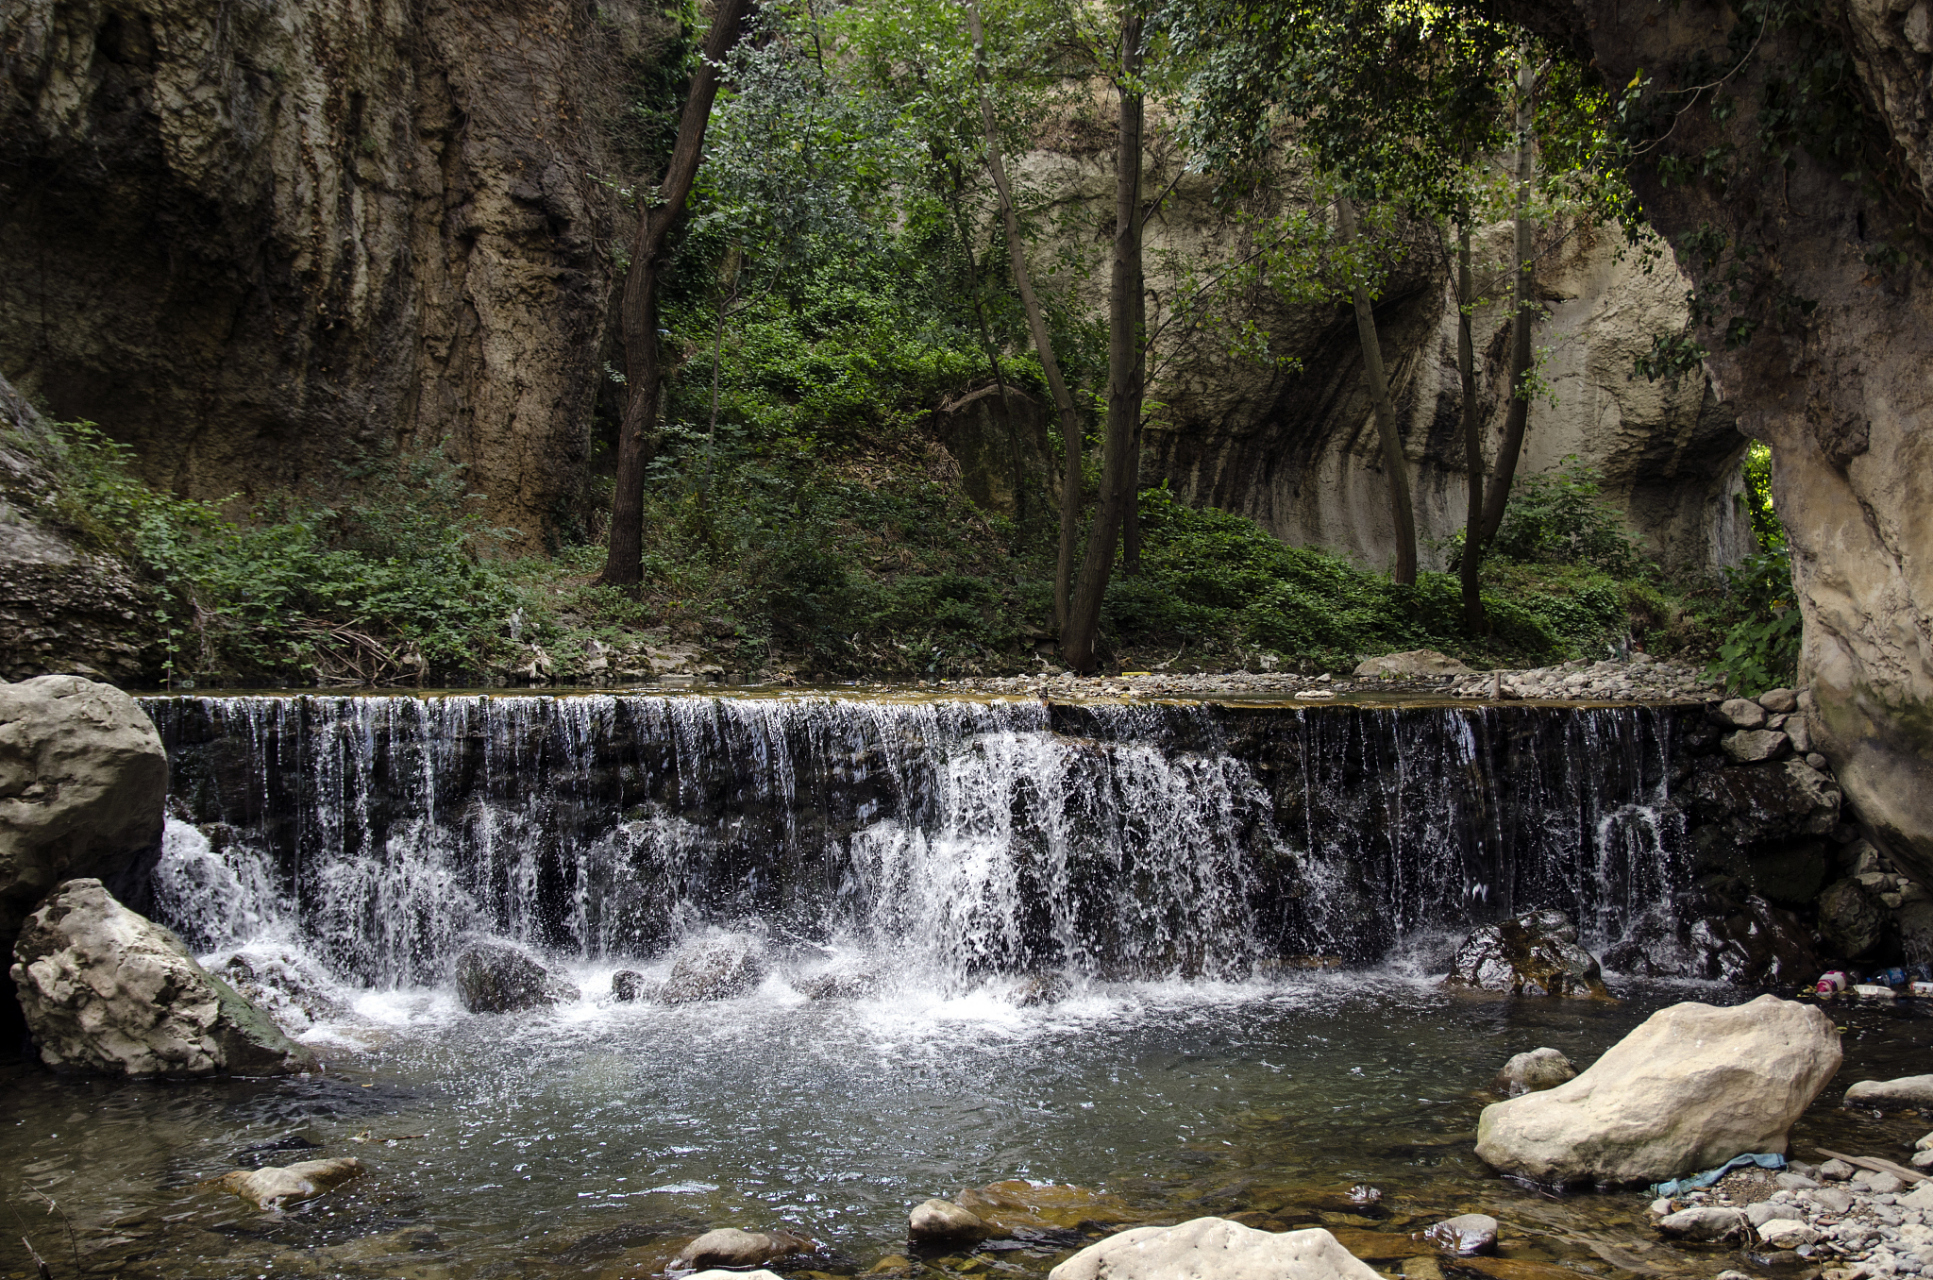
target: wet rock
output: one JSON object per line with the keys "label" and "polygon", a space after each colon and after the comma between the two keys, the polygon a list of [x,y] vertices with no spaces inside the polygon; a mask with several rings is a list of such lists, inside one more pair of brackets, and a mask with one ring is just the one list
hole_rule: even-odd
{"label": "wet rock", "polygon": [[1766,1246],[1784,1249],[1793,1249],[1818,1243],[1823,1237],[1819,1231],[1797,1218],[1780,1218],[1768,1221],[1758,1228],[1759,1240]]}
{"label": "wet rock", "polygon": [[0,947],[16,938],[33,908],[62,882],[92,877],[146,907],[139,893],[159,851],[169,773],[167,759],[152,721],[132,698],[118,689],[76,676],[58,674],[0,686]]}
{"label": "wet rock", "polygon": [[1775,759],[1789,748],[1790,740],[1781,730],[1738,730],[1721,738],[1720,746],[1726,755],[1741,763],[1753,763]]}
{"label": "wet rock", "polygon": [[1849,1087],[1844,1098],[1844,1106],[1875,1110],[1933,1109],[1933,1075],[1918,1075],[1887,1080],[1862,1080]]}
{"label": "wet rock", "polygon": [[1445,986],[1505,992],[1515,995],[1606,997],[1598,961],[1576,944],[1576,929],[1562,912],[1546,909],[1477,929],[1457,948]]}
{"label": "wet rock", "polygon": [[1838,788],[1825,775],[1796,759],[1779,763],[1766,763],[1701,770],[1692,781],[1690,815],[1701,840],[1713,846],[1738,849],[1748,854],[1776,844],[1829,835],[1838,824],[1842,797]]}
{"label": "wet rock", "polygon": [[1783,1151],[1791,1124],[1839,1067],[1842,1051],[1831,1020],[1819,1009],[1767,995],[1732,1009],[1682,1002],[1653,1015],[1569,1083],[1485,1107],[1479,1122],[1477,1154],[1494,1168],[1546,1185],[1605,1184],[1658,1181],[1712,1167],[1744,1152]]}
{"label": "wet rock", "polygon": [[810,1000],[839,999],[859,999],[875,994],[879,986],[878,976],[870,971],[854,967],[836,965],[812,974],[795,976],[790,981],[795,990]]}
{"label": "wet rock", "polygon": [[1915,899],[1903,902],[1894,915],[1903,957],[1907,962],[1922,962],[1933,961],[1933,901]]}
{"label": "wet rock", "polygon": [[619,970],[612,975],[612,994],[614,999],[620,1002],[634,1002],[653,999],[657,992],[656,986],[642,974],[632,970]]}
{"label": "wet rock", "polygon": [[1056,974],[1026,976],[1014,987],[1011,998],[1013,1003],[1019,1007],[1028,1008],[1056,1004],[1067,998],[1073,987],[1063,975]]}
{"label": "wet rock", "polygon": [[334,981],[311,959],[296,948],[270,944],[234,953],[214,967],[217,976],[274,1019],[278,1025],[299,1035],[318,1023],[343,1018],[350,1009],[338,996]]}
{"label": "wet rock", "polygon": [[276,1075],[316,1069],[314,1054],[290,1041],[271,1018],[203,969],[172,932],[121,905],[96,879],[77,879],[61,885],[28,919],[15,945],[11,977],[43,1062],[59,1069],[133,1076],[195,1076],[226,1072],[253,1075]]}
{"label": "wet rock", "polygon": [[715,1268],[695,1272],[685,1277],[684,1280],[783,1280],[778,1274],[767,1269],[739,1270],[735,1269]]}
{"label": "wet rock", "polygon": [[1111,1195],[1072,1184],[1036,1184],[1023,1179],[1009,1179],[959,1193],[954,1202],[989,1225],[997,1234],[1010,1235],[1023,1231],[1072,1230],[1091,1224],[1110,1224],[1131,1221],[1134,1215],[1125,1202]]}
{"label": "wet rock", "polygon": [[1656,1224],[1659,1231],[1673,1237],[1708,1242],[1751,1239],[1751,1224],[1745,1213],[1737,1209],[1714,1206],[1700,1206],[1679,1210],[1664,1217]]}
{"label": "wet rock", "polygon": [[1457,1256],[1471,1256],[1491,1252],[1496,1246],[1500,1226],[1494,1217],[1481,1214],[1465,1214],[1436,1223],[1423,1233],[1426,1240],[1447,1252]]}
{"label": "wet rock", "polygon": [[1766,709],[1754,701],[1742,698],[1724,700],[1717,709],[1716,714],[1723,723],[1740,730],[1759,730],[1766,722]]}
{"label": "wet rock", "polygon": [[659,999],[668,1004],[678,1004],[729,999],[749,993],[762,982],[765,972],[763,948],[758,939],[745,934],[724,934],[687,942],[675,953],[670,976],[659,992]]}
{"label": "wet rock", "polygon": [[673,1270],[720,1268],[738,1269],[756,1267],[783,1258],[812,1252],[817,1246],[811,1239],[788,1232],[749,1232],[734,1228],[722,1228],[706,1232],[685,1246],[671,1264]]}
{"label": "wet rock", "polygon": [[1552,1088],[1575,1077],[1577,1072],[1566,1056],[1552,1048],[1545,1047],[1513,1056],[1498,1073],[1493,1082],[1493,1089],[1510,1097]]}
{"label": "wet rock", "polygon": [[269,1166],[254,1170],[232,1172],[212,1180],[207,1185],[214,1189],[233,1194],[263,1210],[278,1210],[289,1204],[315,1198],[361,1175],[365,1169],[355,1157],[300,1162],[289,1166]]}
{"label": "wet rock", "polygon": [[908,1239],[917,1242],[934,1242],[979,1239],[989,1234],[987,1224],[975,1214],[955,1203],[934,1197],[915,1207],[909,1215]]}
{"label": "wet rock", "polygon": [[1835,952],[1849,959],[1859,959],[1877,950],[1885,935],[1886,916],[1883,907],[1857,879],[1845,878],[1834,882],[1821,893],[1817,906],[1820,932]]}
{"label": "wet rock", "polygon": [[1471,669],[1461,661],[1427,648],[1367,658],[1353,672],[1354,678],[1395,677],[1417,677],[1471,674]]}
{"label": "wet rock", "polygon": [[1204,1217],[1172,1227],[1145,1227],[1124,1231],[1079,1252],[1050,1271],[1049,1280],[1171,1280],[1185,1276],[1192,1280],[1246,1280],[1258,1276],[1291,1277],[1295,1280],[1378,1280],[1377,1273],[1347,1250],[1326,1230],[1315,1228],[1279,1233],[1262,1232],[1222,1218]]}
{"label": "wet rock", "polygon": [[468,940],[457,954],[454,964],[455,980],[462,1003],[471,1013],[507,1013],[548,1007],[578,1000],[581,994],[573,984],[552,973],[520,946],[498,940],[475,938]]}

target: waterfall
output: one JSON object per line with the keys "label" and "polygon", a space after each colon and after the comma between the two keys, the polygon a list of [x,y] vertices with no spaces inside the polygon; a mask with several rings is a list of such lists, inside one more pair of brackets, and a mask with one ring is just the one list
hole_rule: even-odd
{"label": "waterfall", "polygon": [[688,932],[715,925],[758,931],[775,947],[859,947],[886,967],[948,983],[990,974],[1056,970],[1097,977],[1240,977],[1309,956],[1371,961],[1411,938],[1546,904],[1565,908],[1600,946],[1670,897],[1683,851],[1683,821],[1670,796],[1675,711],[1665,708],[1064,705],[813,697],[564,695],[148,697],[174,769],[171,833],[155,886],[159,913],[199,947],[236,943],[251,933],[292,937],[337,971],[373,986],[441,981],[454,940],[473,929],[513,938],[551,955],[588,962],[658,956]]}

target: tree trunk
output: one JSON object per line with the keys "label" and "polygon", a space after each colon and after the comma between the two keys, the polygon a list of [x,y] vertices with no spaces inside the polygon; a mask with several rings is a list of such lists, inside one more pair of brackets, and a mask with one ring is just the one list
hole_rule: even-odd
{"label": "tree trunk", "polygon": [[[1397,547],[1394,581],[1414,586],[1417,572],[1417,548],[1415,524],[1406,462],[1396,424],[1370,298],[1366,287],[1359,283],[1353,287],[1353,305],[1387,481],[1389,506]],[[1353,202],[1347,197],[1338,198],[1340,230],[1345,244],[1357,242],[1357,221]]]}
{"label": "tree trunk", "polygon": [[1459,314],[1457,358],[1462,392],[1462,416],[1468,495],[1465,536],[1459,568],[1466,631],[1474,638],[1488,631],[1480,593],[1479,567],[1481,560],[1480,532],[1483,508],[1483,467],[1481,429],[1474,365],[1474,348],[1470,310],[1475,294],[1472,269],[1470,216],[1467,199],[1460,213],[1457,257]]}
{"label": "tree trunk", "polygon": [[674,149],[655,201],[642,201],[621,303],[620,318],[625,350],[627,396],[620,431],[606,564],[599,580],[606,585],[631,588],[641,581],[641,547],[645,474],[657,446],[657,418],[661,376],[658,347],[657,276],[668,251],[670,232],[682,214],[703,155],[703,143],[719,81],[719,66],[736,42],[753,0],[719,0],[685,104]]}
{"label": "tree trunk", "polygon": [[1517,268],[1513,288],[1513,315],[1509,377],[1510,398],[1496,461],[1496,471],[1488,490],[1483,514],[1481,544],[1486,547],[1495,537],[1501,525],[1526,431],[1530,396],[1528,377],[1532,367],[1532,229],[1527,209],[1529,187],[1535,173],[1531,137],[1534,73],[1527,56],[1520,74],[1517,124],[1519,138],[1516,168],[1515,225],[1514,250]]}
{"label": "tree trunk", "polygon": [[1055,587],[1056,625],[1064,635],[1068,622],[1070,585],[1081,503],[1082,471],[1082,430],[1079,414],[1061,373],[1028,268],[1024,245],[999,140],[997,120],[986,86],[984,34],[977,2],[968,0],[967,13],[975,55],[975,67],[990,173],[995,184],[1001,208],[1011,267],[1033,340],[1061,422],[1063,445],[1060,538]]}
{"label": "tree trunk", "polygon": [[1093,672],[1100,615],[1126,505],[1132,498],[1135,435],[1141,419],[1145,373],[1145,348],[1140,324],[1143,308],[1142,218],[1140,208],[1145,100],[1139,87],[1142,19],[1131,3],[1123,8],[1121,39],[1120,119],[1117,147],[1117,228],[1114,244],[1109,305],[1109,379],[1100,500],[1088,540],[1062,640],[1063,654],[1072,670],[1084,674]]}

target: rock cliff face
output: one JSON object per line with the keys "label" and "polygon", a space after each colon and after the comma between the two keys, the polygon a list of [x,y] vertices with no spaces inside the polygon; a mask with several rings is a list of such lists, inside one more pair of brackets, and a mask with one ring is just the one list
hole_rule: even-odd
{"label": "rock cliff face", "polygon": [[[1632,376],[1634,357],[1649,350],[1653,335],[1682,330],[1688,281],[1667,261],[1652,270],[1613,233],[1582,227],[1549,227],[1540,236],[1535,290],[1547,313],[1534,332],[1552,397],[1533,404],[1522,463],[1524,473],[1555,470],[1571,455],[1601,470],[1607,492],[1659,559],[1674,568],[1703,569],[1735,562],[1751,546],[1736,463],[1747,442],[1703,374],[1655,384]],[[1292,305],[1250,292],[1232,306],[1266,333],[1271,354],[1297,359],[1300,368],[1278,369],[1228,354],[1228,330],[1175,324],[1158,341],[1152,398],[1165,406],[1148,437],[1148,467],[1187,501],[1243,512],[1286,541],[1324,546],[1376,566],[1391,560],[1394,548],[1378,446],[1352,313],[1338,306]],[[1463,527],[1468,499],[1460,430],[1461,388],[1455,364],[1456,310],[1452,265],[1435,230],[1411,226],[1395,232],[1405,250],[1376,309],[1423,538],[1442,538]],[[1241,226],[1213,206],[1206,178],[1164,173],[1155,156],[1151,187],[1175,186],[1147,235],[1153,325],[1162,324],[1184,274],[1208,275],[1252,249]],[[1112,154],[1040,151],[1028,158],[1025,177],[1097,223],[1112,216]],[[1479,286],[1500,300],[1475,317],[1487,459],[1494,456],[1503,425],[1509,318],[1507,289],[1480,279]],[[1508,260],[1510,227],[1489,227],[1476,249],[1479,263]],[[1105,274],[1071,283],[1097,311],[1104,304]]]}
{"label": "rock cliff face", "polygon": [[[1662,183],[1654,164],[1635,175],[1651,221],[1675,244],[1681,264],[1701,286],[1721,290],[1741,248],[1761,250],[1749,279],[1761,324],[1742,346],[1715,350],[1707,365],[1744,431],[1773,447],[1775,499],[1790,536],[1805,634],[1802,674],[1813,690],[1807,711],[1815,747],[1831,759],[1848,796],[1889,854],[1923,881],[1933,880],[1933,430],[1933,385],[1924,372],[1933,344],[1933,290],[1921,230],[1933,219],[1933,144],[1925,86],[1933,69],[1933,23],[1926,0],[1840,0],[1822,6],[1819,29],[1768,29],[1758,56],[1739,68],[1729,90],[1738,112],[1719,122],[1701,110],[1684,113],[1671,140],[1677,152],[1731,156],[1731,182]],[[1679,83],[1697,57],[1728,68],[1738,61],[1725,44],[1738,15],[1712,0],[1669,6],[1577,0],[1566,6],[1521,5],[1556,35],[1588,50],[1608,84],[1625,85],[1641,66],[1663,86]],[[1819,157],[1816,137],[1764,148],[1760,102],[1782,100],[1774,78],[1806,64],[1824,42],[1845,48],[1856,76],[1847,92],[1866,108],[1867,121],[1841,132],[1881,180],[1872,188],[1845,177],[1855,159]],[[1709,247],[1714,231],[1726,247],[1716,254],[1692,251],[1694,233]]]}
{"label": "rock cliff face", "polygon": [[614,205],[597,176],[623,177],[608,142],[627,71],[650,57],[653,28],[634,5],[553,0],[303,3],[287,0],[19,0],[0,9],[0,316],[0,369],[62,416],[93,419],[136,446],[149,479],[202,498],[339,477],[333,464],[399,448],[445,447],[489,498],[486,516],[536,546],[582,481],[607,308]]}

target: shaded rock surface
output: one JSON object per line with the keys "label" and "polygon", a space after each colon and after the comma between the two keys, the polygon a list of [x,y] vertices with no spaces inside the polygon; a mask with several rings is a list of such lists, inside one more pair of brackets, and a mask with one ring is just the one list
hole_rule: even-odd
{"label": "shaded rock surface", "polygon": [[62,881],[92,877],[141,904],[162,834],[170,767],[154,725],[133,698],[115,688],[80,677],[55,675],[0,686],[0,942],[12,942],[29,912]]}
{"label": "shaded rock surface", "polygon": [[535,957],[518,945],[490,939],[471,938],[457,954],[453,966],[456,985],[465,1008],[474,1013],[505,1013],[546,1007],[576,1001],[581,994],[573,984],[547,970]]}
{"label": "shaded rock surface", "polygon": [[1134,1220],[1134,1213],[1119,1197],[1071,1184],[1036,1184],[1024,1179],[1008,1179],[961,1192],[954,1201],[999,1234],[1008,1235],[1029,1231],[1070,1230],[1091,1224],[1106,1225]]}
{"label": "shaded rock surface", "polygon": [[1715,978],[1745,987],[1808,983],[1823,966],[1808,929],[1793,912],[1773,905],[1735,880],[1717,877],[1678,895],[1671,913],[1654,915],[1638,922],[1627,938],[1606,951],[1605,962],[1615,972],[1634,976]]}
{"label": "shaded rock surface", "polygon": [[1831,1019],[1819,1009],[1767,995],[1732,1009],[1685,1002],[1655,1013],[1576,1078],[1559,1087],[1486,1106],[1479,1121],[1477,1155],[1496,1169],[1546,1185],[1607,1184],[1658,1181],[1712,1167],[1743,1152],[1783,1152],[1790,1126],[1838,1068],[1842,1052]]}
{"label": "shaded rock surface", "polygon": [[1543,909],[1476,930],[1458,946],[1445,984],[1452,987],[1507,992],[1514,995],[1605,996],[1599,962],[1576,943],[1577,929],[1561,911]]}
{"label": "shaded rock surface", "polygon": [[1712,1207],[1692,1207],[1668,1214],[1659,1221],[1657,1228],[1665,1234],[1698,1241],[1741,1241],[1751,1239],[1753,1225],[1744,1213],[1734,1208]]}
{"label": "shaded rock surface", "polygon": [[15,945],[11,976],[43,1062],[59,1069],[133,1076],[199,1076],[222,1072],[264,1076],[316,1069],[314,1054],[289,1040],[270,1017],[204,970],[173,933],[117,903],[97,879],[78,879],[64,884],[30,917]]}
{"label": "shaded rock surface", "polygon": [[1885,1110],[1916,1108],[1933,1109],[1933,1074],[1903,1077],[1889,1080],[1860,1080],[1848,1088],[1844,1100],[1846,1106]]}
{"label": "shaded rock surface", "polygon": [[1352,673],[1357,679],[1387,676],[1401,677],[1460,675],[1470,673],[1470,669],[1461,661],[1430,649],[1420,649],[1368,658],[1360,663]]}
{"label": "shaded rock surface", "polygon": [[276,1210],[291,1204],[318,1197],[363,1174],[363,1167],[357,1158],[344,1157],[302,1162],[287,1166],[269,1166],[253,1170],[232,1172],[211,1180],[208,1186],[235,1195],[264,1210]]}
{"label": "shaded rock surface", "polygon": [[1319,1227],[1273,1234],[1221,1218],[1205,1217],[1170,1227],[1146,1227],[1127,1230],[1086,1248],[1052,1269],[1048,1280],[1176,1280],[1247,1280],[1259,1276],[1291,1277],[1295,1280],[1375,1280],[1377,1273],[1343,1247],[1330,1232]]}
{"label": "shaded rock surface", "polygon": [[1576,1069],[1565,1055],[1555,1049],[1544,1047],[1515,1055],[1501,1068],[1493,1082],[1493,1089],[1511,1097],[1555,1087],[1575,1077]]}
{"label": "shaded rock surface", "polygon": [[761,983],[766,971],[764,948],[757,938],[745,934],[725,934],[691,941],[680,947],[673,959],[670,976],[656,995],[663,1003],[674,1004],[730,999],[749,993]]}

